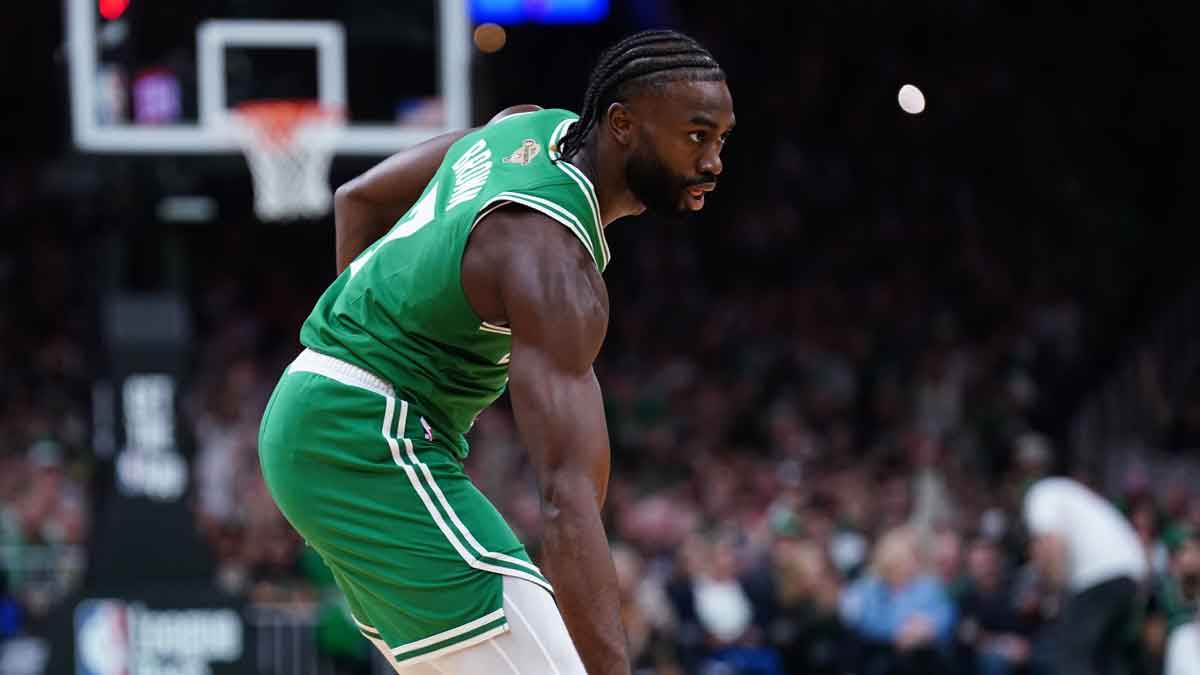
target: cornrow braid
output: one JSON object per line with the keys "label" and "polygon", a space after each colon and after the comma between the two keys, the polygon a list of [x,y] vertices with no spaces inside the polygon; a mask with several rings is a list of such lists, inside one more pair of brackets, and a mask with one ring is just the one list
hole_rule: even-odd
{"label": "cornrow braid", "polygon": [[632,93],[634,87],[647,86],[673,80],[686,79],[697,81],[723,81],[726,75],[713,56],[691,37],[673,30],[648,30],[631,35],[605,50],[590,75],[579,120],[560,141],[560,159],[568,160],[579,151],[584,141],[612,102],[621,100]]}

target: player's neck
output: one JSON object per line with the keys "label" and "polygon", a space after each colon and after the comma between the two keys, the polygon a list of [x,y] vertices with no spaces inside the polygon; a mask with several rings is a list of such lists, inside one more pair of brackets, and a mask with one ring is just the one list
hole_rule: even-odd
{"label": "player's neck", "polygon": [[570,163],[582,171],[592,183],[598,200],[602,226],[606,226],[617,219],[627,216],[640,214],[645,207],[638,201],[629,188],[625,178],[625,169],[621,153],[615,151],[603,152],[594,138],[590,138],[571,159]]}

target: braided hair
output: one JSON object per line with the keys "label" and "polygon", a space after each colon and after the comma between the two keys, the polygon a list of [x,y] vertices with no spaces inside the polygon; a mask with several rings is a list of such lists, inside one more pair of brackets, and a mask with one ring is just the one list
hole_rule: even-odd
{"label": "braided hair", "polygon": [[610,47],[602,54],[590,75],[580,119],[560,141],[560,159],[569,160],[582,146],[584,141],[612,102],[623,100],[638,89],[674,80],[709,81],[725,81],[725,73],[711,54],[691,37],[672,30],[648,30],[631,35]]}

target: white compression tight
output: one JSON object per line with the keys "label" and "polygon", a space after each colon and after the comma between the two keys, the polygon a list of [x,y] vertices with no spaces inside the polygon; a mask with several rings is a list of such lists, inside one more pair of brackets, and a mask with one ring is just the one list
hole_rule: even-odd
{"label": "white compression tight", "polygon": [[509,630],[491,639],[432,660],[396,669],[399,675],[586,675],[586,671],[565,626],[554,600],[547,591],[528,581],[507,576],[503,580],[504,611],[508,621]]}

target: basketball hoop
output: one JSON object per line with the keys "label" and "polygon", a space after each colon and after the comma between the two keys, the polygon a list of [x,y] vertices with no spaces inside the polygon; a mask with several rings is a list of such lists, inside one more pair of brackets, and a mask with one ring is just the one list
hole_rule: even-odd
{"label": "basketball hoop", "polygon": [[229,115],[229,130],[244,152],[253,178],[256,214],[265,222],[307,217],[319,217],[329,212],[332,200],[332,192],[328,183],[328,173],[335,145],[344,121],[342,112],[309,100],[280,100],[276,101],[252,101],[233,108]]}

